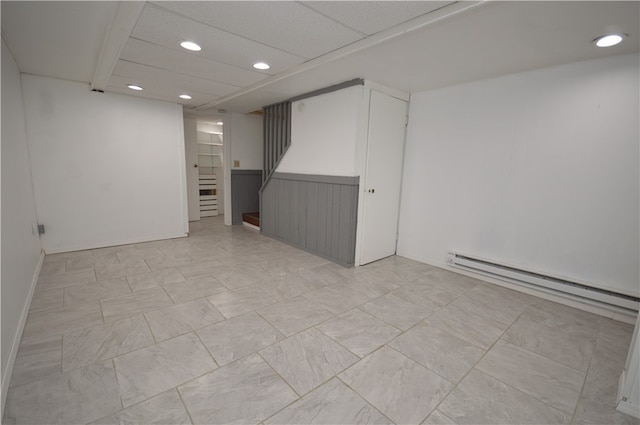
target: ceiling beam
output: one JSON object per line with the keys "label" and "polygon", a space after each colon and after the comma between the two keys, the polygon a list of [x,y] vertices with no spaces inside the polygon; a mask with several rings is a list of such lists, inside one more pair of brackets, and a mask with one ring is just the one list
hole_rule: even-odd
{"label": "ceiling beam", "polygon": [[104,91],[115,67],[122,51],[136,24],[145,4],[145,1],[120,1],[115,14],[106,32],[98,58],[98,61],[91,84],[91,90]]}
{"label": "ceiling beam", "polygon": [[194,110],[205,110],[210,109],[229,101],[263,88],[290,77],[307,71],[385,42],[407,34],[473,9],[492,0],[475,0],[471,1],[459,1],[426,14],[409,20],[386,30],[381,31],[375,34],[293,67],[278,74],[270,76],[219,99],[209,103],[195,107]]}

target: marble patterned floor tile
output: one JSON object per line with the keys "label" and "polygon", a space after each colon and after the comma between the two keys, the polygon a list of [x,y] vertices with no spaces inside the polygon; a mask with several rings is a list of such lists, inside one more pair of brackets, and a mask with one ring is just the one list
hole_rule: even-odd
{"label": "marble patterned floor tile", "polygon": [[126,277],[129,285],[134,292],[142,289],[146,289],[181,282],[187,280],[174,268],[166,268],[158,270]]}
{"label": "marble patterned floor tile", "polygon": [[398,329],[358,309],[354,309],[349,311],[326,322],[315,327],[316,328],[355,354],[362,358],[369,354],[394,338],[402,332]]}
{"label": "marble patterned floor tile", "polygon": [[173,303],[163,288],[158,288],[160,287],[142,290],[126,295],[101,300],[102,309],[105,322],[113,321],[172,305]]}
{"label": "marble patterned floor tile", "polygon": [[129,407],[121,411],[92,423],[91,425],[138,425],[142,424],[149,425],[191,425],[191,421],[175,388],[167,391],[138,404]]}
{"label": "marble patterned floor tile", "polygon": [[323,287],[327,285],[327,284],[319,280],[307,280],[299,273],[288,273],[281,276],[268,278],[256,285],[276,300],[281,301],[293,298]]}
{"label": "marble patterned floor tile", "polygon": [[96,274],[93,269],[85,269],[83,270],[66,272],[48,275],[40,275],[38,279],[37,290],[55,289],[70,286],[89,283],[96,281]]}
{"label": "marble patterned floor tile", "polygon": [[327,381],[357,361],[359,358],[317,330],[311,329],[295,335],[262,350],[258,352],[289,384],[298,394],[303,395]]}
{"label": "marble patterned floor tile", "polygon": [[339,283],[344,281],[345,277],[340,272],[345,267],[332,263],[321,265],[298,271],[305,278],[312,281],[319,281],[326,285]]}
{"label": "marble patterned floor tile", "polygon": [[424,307],[432,311],[434,311],[450,303],[460,296],[455,293],[443,290],[439,288],[426,285],[422,282],[418,281],[406,285],[399,289],[395,290],[390,293],[393,295]]}
{"label": "marble patterned floor tile", "polygon": [[140,315],[101,325],[72,331],[64,334],[62,352],[62,368],[64,372],[118,356],[152,344],[155,342],[147,324],[143,317]]}
{"label": "marble patterned floor tile", "polygon": [[457,425],[455,422],[441,412],[437,410],[433,411],[421,425]]}
{"label": "marble patterned floor tile", "polygon": [[[164,246],[158,247],[164,256],[169,256],[167,257],[176,256],[185,256],[190,257],[189,254],[190,253],[202,251],[202,249],[194,243],[178,243],[172,241],[172,243]],[[187,237],[187,242],[189,239]]]}
{"label": "marble patterned floor tile", "polygon": [[472,296],[476,294],[468,293],[454,300],[451,304],[474,315],[483,317],[508,325],[512,324],[520,315],[525,310],[526,306],[518,304],[512,304],[499,299],[488,300]]}
{"label": "marble patterned floor tile", "polygon": [[407,330],[415,324],[429,316],[433,311],[390,294],[377,298],[361,306],[360,309],[386,322],[403,330]]}
{"label": "marble patterned floor tile", "polygon": [[180,393],[194,424],[257,424],[297,399],[297,395],[258,355],[254,354],[216,370],[178,387]]}
{"label": "marble patterned floor tile", "polygon": [[201,329],[196,332],[202,341],[219,365],[224,365],[258,351],[285,338],[280,332],[256,313],[252,312],[247,314],[229,319]]}
{"label": "marble patterned floor tile", "polygon": [[88,255],[72,257],[67,260],[67,271],[76,271],[86,269],[92,269],[99,265],[105,266],[104,265],[116,264],[120,262],[115,253],[111,253],[99,254],[95,255],[92,253],[88,253]]}
{"label": "marble patterned floor tile", "polygon": [[370,297],[351,290],[339,284],[334,285],[329,285],[319,289],[304,294],[305,297],[319,304],[334,314],[340,314],[350,309],[363,304],[370,300]]}
{"label": "marble patterned floor tile", "polygon": [[232,269],[226,272],[218,274],[216,278],[230,290],[234,290],[253,285],[258,283],[265,279],[263,275],[257,271],[250,268],[244,268],[242,269]]}
{"label": "marble patterned floor tile", "polygon": [[349,289],[362,294],[370,298],[377,298],[401,287],[402,285],[395,280],[390,280],[379,276],[372,272],[368,273],[364,273],[349,277],[347,277],[341,282],[339,284]]}
{"label": "marble patterned floor tile", "polygon": [[603,318],[601,325],[596,338],[596,345],[593,354],[593,359],[603,362],[607,362],[621,366],[625,365],[626,360],[633,334],[633,325],[619,322],[609,319]]}
{"label": "marble patterned floor tile", "polygon": [[553,302],[545,300],[539,300],[536,304],[529,307],[523,312],[521,316],[522,320],[526,320],[569,333],[576,334],[583,334],[586,336],[595,337],[602,321],[602,317],[596,315],[591,313]]}
{"label": "marble patterned floor tile", "polygon": [[624,368],[624,366],[593,360],[590,365],[581,395],[581,400],[612,406],[616,405],[617,400],[619,380]]}
{"label": "marble patterned floor tile", "polygon": [[61,373],[62,335],[55,335],[42,338],[32,342],[25,342],[20,345],[15,361],[11,377],[10,386],[14,386],[32,382],[53,374]]}
{"label": "marble patterned floor tile", "polygon": [[108,265],[96,265],[95,272],[98,280],[104,280],[111,279],[149,272],[150,270],[146,263],[143,259],[140,259]]}
{"label": "marble patterned floor tile", "polygon": [[424,323],[420,323],[388,344],[391,347],[450,381],[456,383],[471,369],[484,354],[484,350],[472,344],[438,328],[430,326]]}
{"label": "marble patterned floor tile", "polygon": [[189,333],[115,358],[114,362],[123,405],[127,407],[186,382],[217,368],[215,362],[195,334]]}
{"label": "marble patterned floor tile", "polygon": [[334,378],[306,395],[274,416],[265,421],[266,425],[288,424],[292,425],[307,424],[329,424],[340,425],[363,424],[392,424],[392,422],[370,405],[338,379]]}
{"label": "marble patterned floor tile", "polygon": [[331,318],[334,316],[331,312],[304,297],[296,297],[262,308],[256,312],[287,337],[294,334]]}
{"label": "marble patterned floor tile", "polygon": [[39,278],[46,276],[60,274],[66,272],[66,266],[68,258],[64,257],[60,257],[55,254],[51,255],[46,255],[40,270]]}
{"label": "marble patterned floor tile", "polygon": [[31,341],[35,339],[53,336],[77,329],[103,324],[102,314],[100,309],[100,305],[96,302],[76,306],[66,307],[29,314],[27,320],[22,337],[24,341]]}
{"label": "marble patterned floor tile", "polygon": [[8,393],[3,421],[4,424],[72,424],[87,423],[122,409],[114,371],[111,361],[101,363],[98,363],[66,373],[53,375],[31,383],[15,387]]}
{"label": "marble patterned floor tile", "polygon": [[366,357],[339,375],[340,379],[376,408],[396,423],[401,424],[418,424],[424,420],[452,388],[453,384],[391,348],[385,347]]}
{"label": "marble patterned floor tile", "polygon": [[521,307],[533,306],[543,300],[531,295],[491,283],[476,281],[478,284],[466,294],[469,298],[480,301],[481,300],[489,303],[492,301],[497,301],[500,303]]}
{"label": "marble patterned floor tile", "polygon": [[63,307],[64,295],[64,289],[62,288],[47,290],[35,291],[30,306],[29,313],[54,309]]}
{"label": "marble patterned floor tile", "polygon": [[425,273],[417,280],[429,286],[461,295],[477,286],[481,282],[477,280],[463,275],[439,268],[435,268]]}
{"label": "marble patterned floor tile", "polygon": [[215,275],[229,271],[231,269],[226,265],[224,265],[221,261],[212,259],[204,262],[189,264],[177,267],[178,271],[185,277],[188,279],[192,279],[211,276],[215,277]]}
{"label": "marble patterned floor tile", "polygon": [[172,284],[165,285],[164,288],[174,303],[181,303],[199,298],[205,297],[223,292],[227,292],[228,290],[224,285],[215,278],[211,277],[205,277],[203,278],[197,278],[192,280],[188,280]]}
{"label": "marble patterned floor tile", "polygon": [[155,338],[159,342],[221,321],[225,319],[208,300],[204,298],[200,298],[195,300],[180,304],[173,305],[168,307],[146,313],[145,316]]}
{"label": "marble patterned floor tile", "polygon": [[[563,367],[586,369],[573,371],[586,376],[573,423],[640,423],[614,409],[618,380],[627,354],[633,327],[395,255],[358,268],[345,268],[239,226],[225,227],[222,216],[189,223],[190,237],[45,256],[10,383],[4,423],[37,421],[94,424],[211,422],[210,417],[277,423],[296,422],[364,423],[391,420],[341,380],[331,368],[323,368],[335,351],[311,348],[322,344],[358,355],[342,373],[377,353],[391,351],[427,371],[459,383],[454,391],[429,413],[423,424],[451,424],[457,422],[536,422],[561,423],[569,420],[567,394],[556,396]],[[296,291],[296,282],[287,286],[285,275],[296,275],[310,284],[302,296],[326,287],[341,287],[341,295],[328,289],[324,295],[340,315],[317,324],[300,335],[315,334],[305,345],[310,361],[294,349],[280,350],[281,361],[304,383],[313,382],[317,374],[324,377],[300,400],[284,379],[259,355],[299,336],[286,337],[257,312],[270,313],[270,320],[282,320],[280,327],[309,319]],[[433,311],[405,332],[363,310],[362,304],[350,307],[349,293],[369,300],[389,295]],[[231,368],[210,381],[220,391],[223,409],[213,414],[205,394],[198,404],[199,419],[190,416],[177,389],[219,371],[218,365]],[[250,357],[292,397],[273,407],[267,394],[250,394],[256,389],[242,386]],[[114,390],[103,389],[118,402],[112,405],[92,396],[98,389],[83,390],[86,380],[80,371],[95,370],[98,364],[112,369]],[[158,291],[128,302],[130,310],[123,318],[107,304],[106,325],[100,302],[132,294],[127,277],[138,290],[148,285],[167,294],[169,300]],[[156,344],[149,327],[145,332],[145,346],[136,349],[136,338],[117,326],[137,318],[140,325],[153,323],[158,339],[187,332]],[[141,387],[129,387],[130,406],[124,408],[113,365],[120,359],[127,359],[128,375]],[[198,307],[214,305],[207,297],[216,298],[233,318],[203,325]],[[491,334],[495,321],[498,331],[511,324],[499,340],[489,343],[490,352],[473,367],[474,354],[481,353],[487,328]],[[270,287],[274,295],[293,300],[285,311],[269,305],[277,302],[258,285],[274,277],[279,283]],[[195,279],[170,284],[160,280],[180,267]],[[479,392],[451,405],[451,395],[475,386],[470,378],[483,377],[476,386]],[[419,399],[406,401],[406,412],[426,409]],[[510,344],[518,353],[513,355],[499,351]],[[531,357],[539,359],[542,371],[532,366]],[[365,405],[352,420],[353,407]],[[15,406],[25,406],[34,412],[23,413]],[[212,367],[204,372],[196,369],[204,364]],[[553,375],[552,384],[545,386],[548,375]],[[303,304],[318,302],[306,296]],[[399,309],[388,317],[405,313]],[[468,341],[472,334],[481,341]],[[194,308],[172,306],[183,303]],[[286,333],[296,331],[297,324]]]}
{"label": "marble patterned floor tile", "polygon": [[179,266],[183,266],[194,263],[194,259],[187,254],[176,253],[178,254],[163,255],[165,256],[146,259],[145,261],[150,269],[154,271],[163,269],[168,268],[174,268]]}
{"label": "marble patterned floor tile", "polygon": [[458,424],[569,424],[571,416],[544,403],[492,377],[474,369],[466,376],[438,407],[439,410]]}
{"label": "marble patterned floor tile", "polygon": [[487,349],[501,336],[506,329],[508,325],[483,316],[478,315],[454,305],[450,304],[427,318],[426,321],[429,325],[437,327],[445,331],[480,347],[480,348]]}
{"label": "marble patterned floor tile", "polygon": [[589,365],[595,345],[595,337],[587,334],[567,332],[561,329],[548,327],[525,319],[521,316],[505,333],[504,339],[513,344],[580,371],[586,371]]}
{"label": "marble patterned floor tile", "polygon": [[95,283],[91,283],[64,288],[64,306],[70,306],[94,302],[98,302],[103,299],[111,298],[123,295],[130,294],[131,290],[125,278],[119,278],[99,281]]}
{"label": "marble patterned floor tile", "polygon": [[578,371],[506,342],[499,340],[475,367],[477,369],[559,410],[571,415],[575,409],[580,396],[586,373]]}
{"label": "marble patterned floor tile", "polygon": [[120,250],[116,252],[116,255],[121,262],[136,260],[144,260],[148,259],[161,257],[164,255],[158,248],[154,247],[148,247],[140,248],[136,247],[135,249]]}
{"label": "marble patterned floor tile", "polygon": [[255,286],[252,286],[229,292],[224,292],[208,297],[208,300],[213,303],[216,308],[227,318],[238,316],[258,309],[269,305],[275,303],[276,300],[271,297],[263,291]]}
{"label": "marble patterned floor tile", "polygon": [[581,399],[574,415],[573,423],[583,425],[636,425],[640,424],[640,420],[631,416],[625,414],[616,410],[615,405],[602,403],[598,401],[586,400]]}

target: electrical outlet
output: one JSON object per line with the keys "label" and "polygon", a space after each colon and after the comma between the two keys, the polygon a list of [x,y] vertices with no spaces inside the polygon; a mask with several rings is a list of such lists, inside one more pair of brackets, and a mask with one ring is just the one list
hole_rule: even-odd
{"label": "electrical outlet", "polygon": [[233,167],[236,168],[240,166],[240,161],[238,160],[234,160],[233,163]]}

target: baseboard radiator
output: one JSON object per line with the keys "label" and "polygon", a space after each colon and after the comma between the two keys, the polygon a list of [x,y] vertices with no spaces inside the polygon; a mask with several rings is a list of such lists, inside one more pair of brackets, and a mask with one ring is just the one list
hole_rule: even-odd
{"label": "baseboard radiator", "polygon": [[448,262],[451,266],[509,282],[541,288],[597,302],[619,307],[637,312],[640,308],[640,298],[628,295],[589,286],[582,283],[578,283],[555,277],[520,269],[457,253],[449,253]]}

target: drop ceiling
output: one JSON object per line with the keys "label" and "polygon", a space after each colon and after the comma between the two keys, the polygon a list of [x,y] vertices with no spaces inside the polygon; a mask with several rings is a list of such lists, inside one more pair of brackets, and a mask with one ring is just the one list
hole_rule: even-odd
{"label": "drop ceiling", "polygon": [[[22,72],[82,82],[95,89],[184,104],[186,110],[210,114],[221,109],[239,112],[249,112],[271,103],[354,78],[365,78],[409,93],[544,67],[607,56],[639,52],[640,7],[638,1],[516,1],[512,2],[470,1],[179,1],[142,2],[80,1],[10,2],[2,1],[2,35]],[[612,30],[629,35],[621,45],[607,49],[597,48],[590,41]],[[189,52],[178,45],[183,40],[195,41],[202,46],[202,52]],[[252,64],[259,61],[268,62],[272,67],[264,72],[253,69]],[[126,84],[137,84],[145,89],[141,92],[131,92]],[[178,99],[180,93],[192,96],[190,100]]]}

